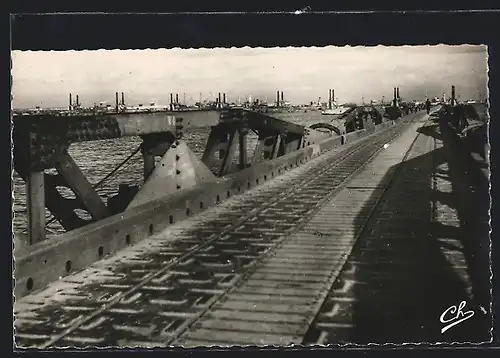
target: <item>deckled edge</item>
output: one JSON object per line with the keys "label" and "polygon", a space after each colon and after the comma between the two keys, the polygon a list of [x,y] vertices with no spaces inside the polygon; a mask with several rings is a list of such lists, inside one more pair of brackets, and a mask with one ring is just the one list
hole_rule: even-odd
{"label": "deckled edge", "polygon": [[488,257],[489,263],[489,281],[490,285],[489,290],[489,296],[490,302],[489,313],[491,318],[490,323],[490,343],[493,342],[494,337],[493,332],[494,325],[493,302],[493,281],[492,258],[492,241],[491,237],[492,231],[491,219],[492,221],[491,211],[492,207],[491,184],[491,164],[490,155],[491,151],[490,132],[490,124],[491,120],[490,111],[490,91],[489,84],[490,86],[489,75],[489,52],[488,45],[481,45],[486,47],[486,54],[485,58],[486,64],[486,77],[487,81],[486,86],[486,112],[487,116],[486,120],[487,130],[487,153],[485,153],[485,157],[488,169],[488,186],[489,208],[488,212],[489,220],[488,218],[489,232],[489,253]]}
{"label": "deckled edge", "polygon": [[352,44],[340,44],[309,46],[294,46],[290,45],[286,46],[236,46],[194,47],[160,47],[134,48],[85,49],[77,50],[70,49],[66,50],[11,50],[11,54],[19,53],[54,52],[60,53],[75,52],[87,52],[91,53],[100,52],[135,52],[158,51],[180,51],[184,52],[188,51],[192,52],[201,51],[211,52],[215,51],[256,50],[261,51],[284,50],[309,50],[314,49],[319,50],[331,48],[350,48],[348,49],[365,48],[373,49],[380,48],[444,48],[467,46],[472,47],[487,47],[486,45],[473,43],[451,44],[445,42],[441,42],[437,44],[424,44],[418,45],[412,44],[392,45],[376,44],[378,45]]}
{"label": "deckled edge", "polygon": [[[15,216],[14,207],[14,202],[15,198],[14,191],[14,181],[13,152],[14,148],[13,131],[13,100],[14,96],[12,91],[13,87],[13,63],[12,54],[13,56],[12,44],[10,43],[9,49],[10,54],[9,58],[10,64],[10,72],[9,81],[10,96],[9,119],[10,129],[9,133],[10,137],[10,175],[11,197],[11,238],[11,250],[12,258],[11,262],[12,278],[12,317],[12,339],[13,349],[15,350],[20,348],[16,343],[16,332],[15,323],[14,304],[16,300],[15,293],[16,284],[15,275],[15,254],[14,256],[15,246],[14,221]],[[9,32],[11,32],[12,26],[12,17],[9,17]]]}

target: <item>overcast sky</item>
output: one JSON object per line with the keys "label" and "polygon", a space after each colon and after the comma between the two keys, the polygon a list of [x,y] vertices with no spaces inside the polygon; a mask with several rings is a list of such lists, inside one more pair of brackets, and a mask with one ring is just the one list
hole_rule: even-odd
{"label": "overcast sky", "polygon": [[262,48],[139,50],[59,51],[12,51],[13,108],[67,106],[69,93],[78,94],[83,105],[91,105],[95,102],[106,101],[114,103],[114,92],[125,92],[126,103],[131,105],[153,101],[159,104],[168,104],[170,92],[178,93],[181,102],[185,95],[191,104],[198,100],[201,92],[205,98],[218,92],[227,92],[229,100],[251,96],[274,100],[277,90],[283,91],[285,99],[297,103],[305,103],[321,98],[328,100],[328,89],[333,88],[340,102],[360,102],[363,96],[367,102],[371,99],[392,98],[392,88],[399,85],[402,98],[410,100],[451,93],[450,87],[454,84],[461,98],[485,98],[487,83],[487,50],[485,46],[441,46],[360,47]]}

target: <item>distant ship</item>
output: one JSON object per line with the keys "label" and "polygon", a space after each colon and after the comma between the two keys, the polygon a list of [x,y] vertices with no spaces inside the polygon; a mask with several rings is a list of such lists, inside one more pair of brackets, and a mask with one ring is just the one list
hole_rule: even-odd
{"label": "distant ship", "polygon": [[326,109],[321,112],[322,115],[340,115],[347,111],[350,108],[346,107],[339,106],[331,109]]}

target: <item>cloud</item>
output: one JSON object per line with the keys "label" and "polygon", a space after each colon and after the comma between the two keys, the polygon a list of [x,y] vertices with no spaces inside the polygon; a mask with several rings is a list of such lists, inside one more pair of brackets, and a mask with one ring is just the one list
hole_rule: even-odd
{"label": "cloud", "polygon": [[54,106],[66,106],[69,91],[79,95],[84,106],[101,101],[114,101],[114,91],[125,92],[127,102],[132,104],[152,100],[162,103],[168,103],[170,93],[179,93],[182,99],[184,93],[194,101],[198,100],[200,92],[205,94],[223,92],[231,99],[249,96],[267,96],[273,100],[277,90],[284,91],[286,98],[294,102],[306,103],[319,97],[327,98],[329,88],[334,88],[337,97],[343,102],[392,97],[392,87],[400,86],[402,96],[418,97],[440,95],[444,92],[449,92],[452,84],[457,87],[457,91],[465,97],[486,96],[486,48],[482,46],[441,46],[360,47],[258,48],[205,49],[64,51],[13,52],[13,94],[15,107]]}

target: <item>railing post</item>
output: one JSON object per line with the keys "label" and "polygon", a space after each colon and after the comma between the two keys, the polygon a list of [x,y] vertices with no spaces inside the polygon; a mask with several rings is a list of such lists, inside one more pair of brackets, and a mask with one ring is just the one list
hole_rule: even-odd
{"label": "railing post", "polygon": [[247,129],[245,128],[240,128],[239,133],[239,165],[240,169],[244,169],[246,168],[248,163],[247,146]]}
{"label": "railing post", "polygon": [[282,138],[280,134],[277,134],[275,138],[274,146],[273,146],[271,154],[271,159],[274,159],[278,157],[280,153],[279,152],[281,144]]}
{"label": "railing post", "polygon": [[28,229],[28,241],[30,245],[43,241],[46,237],[45,232],[45,195],[44,174],[43,170],[38,172],[30,172],[27,177],[26,187],[27,199]]}
{"label": "railing post", "polygon": [[221,158],[222,161],[219,172],[219,176],[223,176],[229,173],[231,169],[233,159],[235,155],[237,146],[237,139],[239,135],[239,130],[236,128],[231,128],[231,133],[230,131],[228,141],[227,148],[224,154],[223,158]]}

